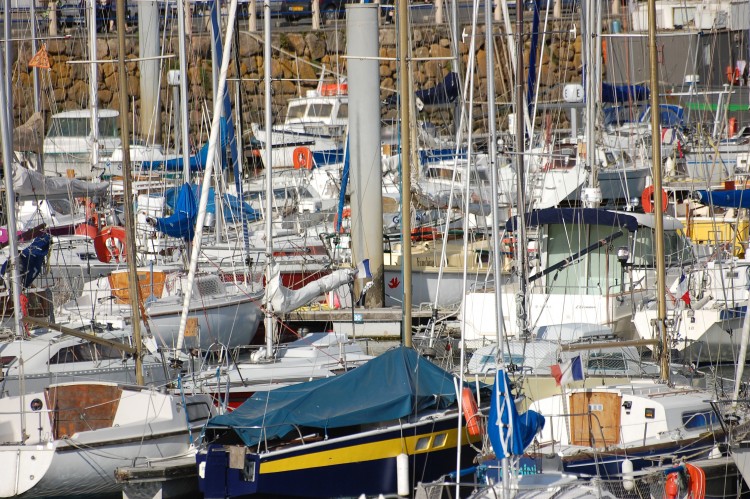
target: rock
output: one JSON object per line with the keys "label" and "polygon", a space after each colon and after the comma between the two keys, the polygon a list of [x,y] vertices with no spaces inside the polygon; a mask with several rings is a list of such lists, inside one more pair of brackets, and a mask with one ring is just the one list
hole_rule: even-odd
{"label": "rock", "polygon": [[286,44],[282,36],[281,47],[292,51],[295,55],[300,56],[304,54],[306,46],[305,38],[301,34],[297,33],[289,33],[285,34]]}
{"label": "rock", "polygon": [[312,60],[318,60],[322,59],[325,55],[326,51],[326,46],[325,41],[321,40],[315,33],[310,33],[305,36],[305,41],[308,48],[310,52],[310,56]]}

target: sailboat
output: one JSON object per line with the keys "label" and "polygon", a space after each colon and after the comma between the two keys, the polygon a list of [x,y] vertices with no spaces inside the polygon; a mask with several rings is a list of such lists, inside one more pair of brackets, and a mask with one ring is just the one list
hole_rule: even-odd
{"label": "sailboat", "polygon": [[[23,372],[19,373],[19,396],[0,398],[0,433],[0,464],[6,475],[0,486],[0,497],[35,497],[56,496],[63,492],[70,495],[100,495],[119,492],[122,486],[115,481],[114,469],[125,461],[132,462],[153,458],[189,454],[195,436],[215,410],[208,395],[170,395],[143,386],[139,309],[133,306],[136,381],[139,386],[125,386],[114,383],[86,381],[51,385],[43,390],[29,393],[23,387]],[[124,1],[118,1],[119,61],[120,86],[125,87],[124,52]],[[10,142],[3,140],[3,151],[7,200],[12,206],[13,196],[10,169]],[[17,270],[13,264],[14,300],[18,311],[20,284]],[[125,192],[129,194],[130,171],[126,145],[125,152]],[[137,290],[135,266],[132,260],[130,264],[131,290]],[[0,120],[4,137],[8,137],[8,115],[3,113]],[[15,314],[16,334],[20,337],[23,333],[20,314]],[[126,222],[130,227],[132,219],[131,207],[126,202]],[[15,234],[11,232],[11,255],[16,255]],[[127,120],[122,120],[122,134],[127,137]],[[131,249],[133,245],[132,228],[127,242]],[[121,97],[121,107],[127,106],[125,93]],[[5,102],[5,87],[1,86],[0,96]],[[13,225],[14,221],[11,214],[8,221]]]}

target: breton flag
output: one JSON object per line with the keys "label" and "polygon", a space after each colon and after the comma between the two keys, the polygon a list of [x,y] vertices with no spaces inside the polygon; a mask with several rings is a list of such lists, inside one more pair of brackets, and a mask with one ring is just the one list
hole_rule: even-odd
{"label": "breton flag", "polygon": [[357,277],[361,279],[368,278],[372,278],[372,275],[370,271],[369,263],[369,259],[363,259],[357,267]]}
{"label": "breton flag", "polygon": [[571,383],[584,380],[584,374],[580,355],[579,355],[561,364],[557,364],[550,367],[552,375],[555,379],[558,386],[564,386]]}
{"label": "breton flag", "polygon": [[690,307],[691,301],[689,291],[689,280],[687,276],[682,272],[679,278],[673,285],[670,289],[670,291],[674,296],[675,302],[682,300],[686,305],[686,306]]}

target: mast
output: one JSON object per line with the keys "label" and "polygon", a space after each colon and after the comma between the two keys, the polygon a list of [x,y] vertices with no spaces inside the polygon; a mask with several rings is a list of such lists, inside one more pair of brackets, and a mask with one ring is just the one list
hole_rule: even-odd
{"label": "mast", "polygon": [[189,144],[189,137],[187,79],[187,72],[185,15],[184,0],[177,0],[179,55],[180,74],[179,85],[181,98],[180,103],[181,148],[183,165],[183,179],[185,183],[189,183],[191,174],[190,169]]}
{"label": "mast", "polygon": [[[194,238],[192,244],[190,263],[188,274],[187,286],[184,295],[176,349],[180,350],[183,345],[195,277],[201,245],[210,185],[220,131],[222,99],[215,99],[210,132],[207,156],[196,221]],[[235,25],[234,21],[237,8],[237,0],[231,0],[229,7],[226,44],[222,57],[217,95],[223,95],[229,63],[232,36]],[[187,76],[185,68],[181,68],[181,79]],[[119,2],[125,0],[117,0],[119,9]]]}
{"label": "mast", "polygon": [[[271,9],[270,0],[264,0],[263,6],[264,12],[264,95],[265,99],[264,114],[266,135],[265,154],[265,188],[266,192],[264,221],[266,238],[266,283],[270,283],[271,277],[273,255],[272,218],[273,203],[272,160],[272,122],[273,124],[271,101],[271,59],[272,55],[271,38]],[[273,329],[274,323],[271,311],[271,297],[265,292],[266,300],[264,305],[266,316],[265,320],[266,356],[271,357],[273,349]]]}
{"label": "mast", "polygon": [[[524,112],[525,108],[523,93],[523,8],[516,8],[516,33],[518,38],[515,44],[516,53],[515,78],[515,156],[516,178],[517,230],[518,258],[517,267],[519,287],[519,292],[516,298],[518,309],[517,317],[519,334],[525,338],[529,336],[527,316],[527,287],[528,263],[526,247],[525,200],[526,183],[524,158],[525,142]],[[497,198],[493,198],[493,205],[497,202]]]}
{"label": "mast", "polygon": [[[486,1],[484,9],[485,21],[485,44],[487,72],[486,82],[488,105],[488,116],[489,132],[488,151],[489,157],[488,164],[491,175],[491,207],[492,219],[491,232],[495,289],[494,298],[495,296],[496,338],[498,346],[496,360],[497,371],[505,372],[503,333],[502,329],[504,322],[501,291],[500,266],[501,259],[499,225],[500,217],[498,203],[499,196],[498,187],[497,157],[496,120],[494,74],[494,59],[495,49],[494,45],[493,22],[491,2]],[[509,484],[509,458],[504,455],[501,459],[503,484]]]}
{"label": "mast", "polygon": [[[34,110],[36,114],[41,112],[41,87],[39,75],[39,68],[34,67],[32,71],[33,77]],[[32,47],[32,53],[35,54],[38,52],[38,26],[36,20],[36,0],[32,0],[30,10],[31,21]],[[37,171],[44,174],[44,170],[43,155],[41,151],[36,152],[36,159]]]}
{"label": "mast", "polygon": [[654,231],[656,259],[656,293],[658,309],[655,325],[656,338],[661,340],[661,345],[659,358],[660,366],[660,380],[665,383],[669,383],[668,337],[666,326],[666,298],[664,244],[662,198],[662,174],[660,128],[658,65],[656,39],[656,15],[655,0],[648,0],[648,36],[650,71],[650,82],[651,92],[650,97],[651,115],[652,153],[652,170],[654,193],[654,203],[655,227]]}
{"label": "mast", "polygon": [[[90,0],[89,5],[89,15],[88,19],[89,35],[90,70],[89,81],[89,105],[91,113],[91,153],[90,157],[91,165],[91,172],[93,173],[99,162],[99,150],[98,103],[98,74],[96,58],[97,50],[96,0]],[[119,7],[119,0],[117,1],[118,9],[117,13],[118,19],[118,41],[120,37],[120,29],[125,30],[124,21],[125,11],[120,16]],[[123,143],[123,169],[125,166],[125,152],[129,152],[129,148],[124,143],[130,139],[128,137]],[[124,83],[126,79],[120,78],[120,88],[125,89]],[[122,28],[120,27],[119,18],[123,17]],[[122,44],[118,46],[121,51],[124,46],[124,40]],[[125,108],[127,117],[127,101]],[[118,58],[121,58],[121,54],[118,54]],[[122,114],[122,105],[120,112]]]}
{"label": "mast", "polygon": [[[136,384],[144,385],[142,362],[141,318],[140,309],[141,298],[137,272],[133,205],[131,167],[129,149],[128,96],[126,91],[127,85],[127,78],[124,55],[125,47],[125,14],[125,0],[116,0],[116,7],[118,51],[118,76],[120,116],[120,127],[122,147],[122,161],[125,223],[126,233],[126,260],[128,271],[129,296],[133,297],[131,304],[131,316],[133,340],[136,349],[135,358]],[[94,101],[93,109],[97,108]]]}
{"label": "mast", "polygon": [[[0,102],[6,103],[0,112],[0,132],[2,136],[2,149],[3,169],[6,197],[7,224],[9,243],[9,271],[14,315],[13,313],[14,330],[16,338],[23,338],[21,319],[20,287],[21,283],[18,265],[18,252],[15,198],[13,186],[12,163],[13,158],[12,143],[12,94],[8,93],[11,78],[6,74],[0,74],[0,81],[8,83],[0,83]],[[25,399],[23,361],[19,365],[19,379],[21,384],[19,388],[20,397],[19,399],[21,415],[25,413],[26,408]],[[10,38],[6,37],[0,65],[0,72],[4,73],[7,67],[5,63],[10,52]],[[20,441],[26,441],[26,418],[21,416]],[[6,9],[9,4],[8,0],[5,1]],[[11,23],[5,22],[6,27]]]}
{"label": "mast", "polygon": [[408,0],[398,0],[398,28],[399,74],[400,132],[401,148],[400,152],[401,170],[401,222],[403,291],[402,318],[402,344],[407,347],[412,347],[412,270],[411,225],[411,165],[410,161],[411,141],[409,129],[410,123],[409,95],[410,91],[409,86],[410,64],[407,58],[408,50]]}

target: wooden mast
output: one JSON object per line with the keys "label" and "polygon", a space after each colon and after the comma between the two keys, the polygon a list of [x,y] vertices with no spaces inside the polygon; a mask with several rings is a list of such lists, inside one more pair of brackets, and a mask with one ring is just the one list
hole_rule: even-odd
{"label": "wooden mast", "polygon": [[662,205],[663,201],[661,151],[658,65],[656,41],[656,17],[655,0],[648,0],[648,36],[650,71],[650,91],[652,150],[652,170],[654,193],[654,210],[655,222],[654,237],[656,257],[656,293],[658,309],[655,325],[655,338],[660,339],[661,343],[659,358],[660,364],[660,380],[665,383],[669,383],[668,336],[666,326],[666,298],[663,217]]}
{"label": "wooden mast", "polygon": [[128,119],[127,78],[124,58],[126,25],[125,18],[126,14],[125,5],[125,0],[116,0],[116,7],[118,51],[118,82],[122,152],[123,189],[124,193],[124,208],[126,232],[126,259],[128,271],[129,294],[135,301],[130,303],[133,341],[136,349],[135,358],[136,381],[138,385],[144,385],[142,361],[141,319],[140,308],[141,299],[137,273],[135,235],[132,189],[131,184],[132,179],[129,149],[130,136]]}

